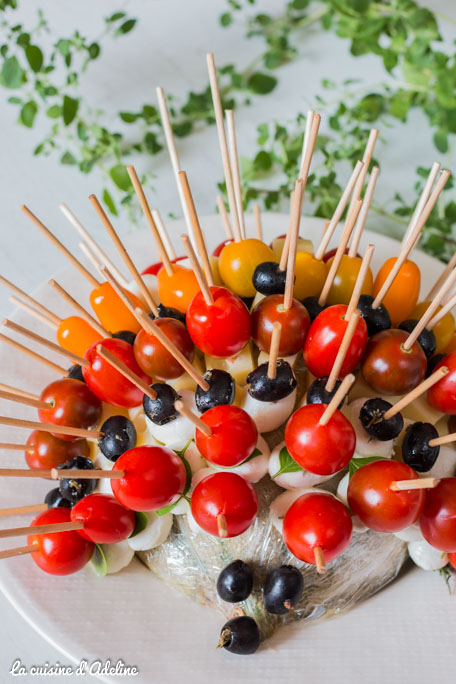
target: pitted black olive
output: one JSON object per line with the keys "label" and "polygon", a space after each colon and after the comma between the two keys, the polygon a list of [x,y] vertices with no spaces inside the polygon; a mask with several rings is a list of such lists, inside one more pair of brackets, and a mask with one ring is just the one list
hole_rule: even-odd
{"label": "pitted black olive", "polygon": [[278,401],[291,394],[296,387],[297,383],[292,369],[289,363],[283,359],[279,359],[276,364],[276,377],[272,380],[268,375],[268,363],[263,363],[248,374],[246,383],[250,385],[248,391],[251,396],[259,401],[269,402]]}
{"label": "pitted black olive", "polygon": [[231,375],[226,371],[218,369],[213,369],[205,372],[203,376],[210,386],[208,390],[204,390],[198,385],[195,392],[195,401],[197,409],[202,413],[218,405],[232,404],[235,396],[235,382]]}
{"label": "pitted black olive", "polygon": [[392,407],[391,403],[380,398],[373,398],[367,400],[363,405],[360,411],[359,418],[361,423],[368,434],[376,440],[384,441],[388,441],[393,439],[399,435],[403,428],[404,424],[403,418],[400,412],[396,413],[392,418],[384,419],[384,414]]}
{"label": "pitted black olive", "polygon": [[146,415],[155,425],[164,425],[177,418],[178,414],[174,406],[175,401],[179,399],[179,395],[170,385],[163,383],[154,383],[151,387],[157,394],[156,398],[152,399],[144,394],[143,403],[143,407]]}
{"label": "pitted black olive", "polygon": [[284,294],[285,290],[286,272],[280,269],[280,265],[276,262],[263,262],[257,266],[253,274],[252,281],[254,286],[257,291],[264,295],[279,294]]}
{"label": "pitted black olive", "polygon": [[[308,388],[306,398],[308,404],[329,404],[341,384],[341,380],[337,380],[332,391],[326,390],[326,384],[328,380],[328,375],[320,378],[316,378]],[[340,409],[344,402],[346,397],[344,397],[338,407]]]}
{"label": "pitted black olive", "polygon": [[427,472],[434,466],[439,454],[440,446],[430,446],[429,441],[438,437],[438,431],[431,423],[417,422],[407,427],[402,444],[402,455],[404,462],[418,472]]}
{"label": "pitted black olive", "polygon": [[327,307],[319,305],[317,297],[308,297],[302,300],[301,300],[309,315],[311,322],[313,322],[318,315]]}
{"label": "pitted black olive", "polygon": [[370,295],[364,294],[360,296],[358,303],[358,308],[366,323],[369,337],[374,335],[379,332],[391,328],[391,321],[390,316],[386,308],[381,304],[375,309],[371,307],[375,299]]}
{"label": "pitted black olive", "polygon": [[136,430],[133,424],[127,417],[120,415],[115,415],[108,418],[101,427],[101,431],[103,436],[98,442],[99,447],[104,456],[110,460],[115,462],[122,454],[136,446],[137,436]]}
{"label": "pitted black olive", "polygon": [[[436,339],[433,331],[424,328],[417,339],[418,344],[421,346],[427,358],[430,359],[434,355],[436,348]],[[408,333],[412,332],[418,323],[418,319],[409,319],[400,323],[398,327]]]}
{"label": "pitted black olive", "polygon": [[127,330],[122,330],[115,333],[113,333],[112,337],[116,339],[120,339],[126,342],[132,346],[133,346],[136,338],[136,334],[131,331]]}

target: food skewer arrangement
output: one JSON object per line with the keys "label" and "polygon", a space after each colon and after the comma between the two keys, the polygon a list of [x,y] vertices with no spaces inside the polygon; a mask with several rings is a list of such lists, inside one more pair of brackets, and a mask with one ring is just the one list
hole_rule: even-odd
{"label": "food skewer arrangement", "polygon": [[[14,292],[12,300],[30,315],[30,328],[4,319],[4,328],[40,345],[41,355],[2,333],[1,340],[53,371],[57,377],[37,395],[26,389],[0,385],[0,398],[36,409],[39,421],[0,417],[0,425],[31,429],[25,444],[4,441],[2,450],[25,451],[26,468],[1,468],[0,478],[43,478],[56,481],[43,502],[27,502],[25,481],[22,501],[0,512],[0,517],[39,514],[26,526],[0,529],[0,538],[28,537],[26,545],[0,551],[0,558],[29,555],[43,572],[66,576],[104,558],[105,573],[122,569],[137,551],[152,568],[155,550],[165,549],[180,519],[202,544],[216,542],[227,556],[233,539],[239,556],[223,567],[214,587],[220,603],[240,605],[221,631],[219,646],[234,653],[253,654],[266,634],[259,627],[260,617],[298,615],[306,591],[305,568],[313,567],[315,587],[343,565],[349,551],[376,533],[406,541],[412,557],[424,569],[456,568],[456,333],[451,309],[455,302],[456,258],[442,272],[425,301],[419,303],[420,271],[410,256],[450,174],[435,163],[396,257],[389,258],[374,277],[371,268],[374,244],[359,254],[361,236],[378,177],[378,167],[369,168],[378,131],[372,130],[363,159],[357,163],[315,251],[310,240],[300,235],[303,202],[321,119],[311,110],[307,119],[300,170],[290,200],[290,217],[286,232],[266,245],[259,207],[255,207],[255,237],[249,237],[242,204],[240,172],[233,112],[223,112],[212,54],[207,59],[229,207],[216,198],[226,238],[209,254],[186,172],[181,168],[162,90],[158,89],[160,110],[188,233],[179,236],[185,254],[178,257],[158,211],[151,209],[134,167],[127,168],[159,259],[140,273],[96,196],[89,200],[129,273],[130,281],[64,204],[60,208],[83,239],[84,251],[98,272],[95,277],[26,206],[22,211],[91,286],[90,309],[53,279],[48,284],[75,312],[63,319],[0,275],[0,284]],[[259,569],[244,536],[263,533],[287,562]],[[248,614],[252,594],[261,582],[261,616]],[[55,333],[55,343],[32,330],[35,318]],[[345,211],[346,217],[338,247],[328,252],[329,244]],[[69,370],[46,357],[57,352]],[[395,576],[395,568],[376,588]]]}

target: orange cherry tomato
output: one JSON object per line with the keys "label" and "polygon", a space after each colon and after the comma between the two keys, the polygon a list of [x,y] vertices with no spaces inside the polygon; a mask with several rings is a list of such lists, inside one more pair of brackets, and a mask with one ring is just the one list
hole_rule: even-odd
{"label": "orange cherry tomato", "polygon": [[65,349],[72,352],[77,355],[83,357],[88,348],[103,338],[87,321],[77,316],[72,316],[62,320],[57,331],[57,340],[60,346]]}
{"label": "orange cherry tomato", "polygon": [[[453,315],[449,312],[434,326],[433,330],[436,340],[436,353],[440,353],[444,351],[451,342],[455,333],[455,321]],[[420,319],[431,304],[430,300],[418,303],[413,312],[412,317],[414,319]],[[435,312],[438,313],[442,308],[440,305]]]}
{"label": "orange cherry tomato", "polygon": [[[128,330],[136,333],[140,330],[140,326],[136,319],[129,311],[112,287],[109,282],[104,282],[93,290],[90,295],[90,300],[92,308],[103,327],[110,332],[116,332],[122,330]],[[130,292],[126,292],[134,305],[143,309],[143,306],[140,299]]]}
{"label": "orange cherry tomato", "polygon": [[[350,300],[361,265],[362,259],[358,257],[351,257],[346,254],[343,256],[329,293],[327,301],[329,305],[342,304],[348,304]],[[373,277],[371,269],[369,268],[362,287],[361,294],[372,295],[373,285]],[[327,265],[328,271],[334,261],[333,257],[328,260]]]}
{"label": "orange cherry tomato", "polygon": [[442,353],[449,354],[453,352],[456,351],[456,331],[449,343],[445,348]]}
{"label": "orange cherry tomato", "polygon": [[[382,303],[389,312],[392,324],[394,326],[407,319],[411,318],[412,313],[417,303],[420,289],[421,280],[420,271],[417,265],[412,261],[406,260],[400,269]],[[374,283],[373,294],[374,298],[378,293],[398,258],[392,256],[383,265],[380,269]]]}
{"label": "orange cherry tomato", "polygon": [[260,240],[252,238],[231,243],[225,246],[221,252],[219,259],[219,268],[220,276],[224,284],[236,294],[241,297],[253,297],[257,294],[252,279],[254,271],[259,264],[265,262],[277,262],[272,249]]}
{"label": "orange cherry tomato", "polygon": [[165,268],[161,268],[157,275],[158,292],[160,301],[164,306],[174,308],[185,314],[193,298],[200,290],[196,277],[192,270],[173,263],[173,274],[169,276]]}

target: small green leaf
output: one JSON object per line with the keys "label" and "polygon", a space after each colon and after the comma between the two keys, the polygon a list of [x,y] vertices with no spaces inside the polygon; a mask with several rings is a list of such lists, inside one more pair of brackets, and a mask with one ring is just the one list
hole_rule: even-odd
{"label": "small green leaf", "polygon": [[273,479],[282,474],[302,471],[303,469],[291,456],[288,451],[285,445],[281,450],[279,454],[279,462],[280,466],[278,471],[272,476],[272,480]]}
{"label": "small green leaf", "polygon": [[61,106],[56,104],[57,105],[53,105],[47,109],[46,114],[49,118],[55,119],[60,117],[62,113],[62,109]]}
{"label": "small green leaf", "polygon": [[63,99],[63,120],[66,127],[73,121],[76,116],[78,110],[79,104],[79,100],[70,97],[65,95]]}
{"label": "small green leaf", "polygon": [[221,26],[225,27],[229,26],[232,22],[233,21],[232,14],[228,12],[226,12],[221,15],[219,19]]}
{"label": "small green leaf", "polygon": [[144,531],[146,529],[149,520],[147,514],[144,512],[135,512],[135,528],[129,538],[132,538]]}
{"label": "small green leaf", "polygon": [[4,86],[9,89],[14,89],[18,88],[22,85],[23,71],[16,57],[12,56],[4,60],[1,72],[1,81]]}
{"label": "small green leaf", "polygon": [[372,457],[352,458],[349,463],[349,478],[351,478],[356,471],[360,468],[370,463],[380,460],[388,460],[383,457],[373,456]]}
{"label": "small green leaf", "polygon": [[118,214],[115,203],[114,202],[111,195],[107,189],[103,189],[103,201],[109,209],[111,213],[115,216],[119,215]]}
{"label": "small green leaf", "polygon": [[43,54],[41,50],[38,46],[34,45],[28,44],[25,49],[26,58],[32,70],[36,73],[40,71],[43,64]]}
{"label": "small green leaf", "polygon": [[77,160],[76,159],[72,153],[68,151],[66,151],[62,156],[60,160],[60,162],[64,165],[73,165],[77,164]]}
{"label": "small green leaf", "polygon": [[37,104],[33,101],[29,101],[22,106],[20,113],[20,120],[22,124],[29,128],[32,128],[38,109]]}
{"label": "small green leaf", "polygon": [[265,95],[271,92],[275,88],[277,84],[277,80],[275,77],[259,72],[254,72],[249,78],[247,82],[247,87],[253,92],[257,94]]}
{"label": "small green leaf", "polygon": [[134,27],[136,23],[136,19],[130,19],[121,24],[120,26],[116,31],[116,35],[126,34],[130,32]]}
{"label": "small green leaf", "polygon": [[109,174],[111,178],[115,184],[120,190],[125,191],[130,190],[132,186],[131,181],[125,166],[122,164],[117,164],[110,169]]}
{"label": "small green leaf", "polygon": [[90,562],[98,576],[106,576],[108,567],[106,558],[102,549],[99,544],[95,544],[95,548]]}
{"label": "small green leaf", "polygon": [[133,113],[127,112],[120,112],[119,115],[122,121],[126,123],[132,123],[136,121],[138,117],[138,115]]}
{"label": "small green leaf", "polygon": [[94,43],[90,44],[88,48],[88,52],[91,59],[94,60],[100,55],[100,51],[101,51],[100,47],[98,43],[94,42]]}
{"label": "small green leaf", "polygon": [[435,145],[438,150],[442,153],[446,153],[449,149],[448,140],[448,135],[446,130],[442,129],[438,129],[434,134],[433,139]]}
{"label": "small green leaf", "polygon": [[121,19],[126,16],[126,13],[124,12],[116,12],[109,17],[105,19],[106,23],[109,23],[117,21]]}

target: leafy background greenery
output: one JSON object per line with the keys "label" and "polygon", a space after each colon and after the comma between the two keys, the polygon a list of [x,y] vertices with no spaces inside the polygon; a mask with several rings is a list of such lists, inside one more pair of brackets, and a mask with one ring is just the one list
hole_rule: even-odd
{"label": "leafy background greenery", "polygon": [[[246,69],[232,62],[218,67],[224,107],[243,107],[262,97],[267,111],[267,102],[279,85],[282,67],[300,57],[310,31],[330,32],[345,44],[353,57],[372,55],[382,66],[384,78],[375,84],[348,78],[340,84],[324,77],[314,105],[328,123],[319,139],[314,169],[308,181],[309,208],[316,216],[330,217],[339,196],[341,171],[361,157],[371,126],[384,130],[394,126],[403,127],[403,135],[414,136],[409,117],[416,110],[424,116],[432,135],[437,157],[450,167],[456,131],[456,40],[448,50],[441,39],[439,22],[450,21],[411,0],[277,0],[274,14],[263,12],[261,0],[228,0],[219,21],[228,32],[233,25],[242,25],[247,40],[252,40],[259,51]],[[41,9],[32,27],[15,21],[19,0],[0,0],[0,83],[11,106],[17,107],[18,124],[39,130],[41,138],[33,151],[34,155],[56,155],[62,165],[76,167],[85,175],[98,168],[103,174],[102,198],[115,216],[125,208],[134,221],[136,203],[132,202],[132,189],[124,167],[134,154],[151,159],[163,149],[164,139],[155,101],[149,101],[131,111],[107,112],[94,108],[83,94],[84,77],[93,62],[99,59],[107,41],[119,41],[118,50],[129,50],[124,37],[134,31],[138,21],[126,11],[116,11],[104,19],[104,31],[95,39],[86,37],[76,30],[69,36],[58,37]],[[258,200],[266,209],[279,210],[285,208],[297,172],[306,114],[300,111],[293,121],[257,121],[256,150],[242,161],[244,206]],[[200,91],[168,96],[175,136],[182,139],[214,124],[209,86]],[[425,230],[421,247],[446,261],[453,254],[455,242],[456,206],[453,183],[449,183]],[[396,193],[385,203],[373,205],[373,210],[404,227],[415,203]],[[417,167],[415,189],[417,195],[429,169]],[[144,173],[143,181],[153,188],[152,173]],[[110,128],[104,124],[107,118],[115,122]]]}

